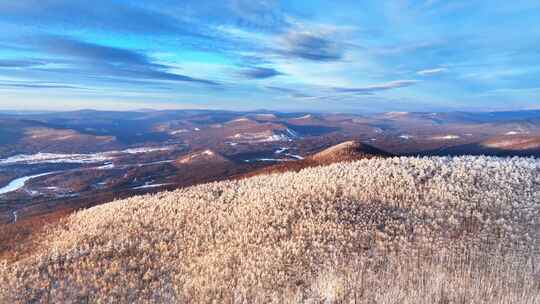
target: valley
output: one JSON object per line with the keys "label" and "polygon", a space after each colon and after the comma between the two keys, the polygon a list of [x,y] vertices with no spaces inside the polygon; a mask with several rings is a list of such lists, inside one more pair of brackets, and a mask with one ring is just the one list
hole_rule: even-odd
{"label": "valley", "polygon": [[[105,112],[86,110],[73,112],[36,114],[0,114],[0,224],[11,224],[22,219],[67,209],[77,209],[137,194],[167,190],[208,182],[260,174],[264,172],[298,171],[303,168],[334,162],[316,153],[345,141],[355,141],[376,155],[455,155],[540,156],[540,111],[495,112],[491,113],[419,113],[395,112],[367,115],[261,112],[238,112],[191,110],[177,111]],[[347,160],[349,156],[345,155],[336,160]]]}

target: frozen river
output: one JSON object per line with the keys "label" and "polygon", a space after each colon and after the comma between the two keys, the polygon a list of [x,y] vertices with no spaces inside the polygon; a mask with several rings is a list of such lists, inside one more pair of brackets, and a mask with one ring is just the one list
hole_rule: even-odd
{"label": "frozen river", "polygon": [[18,190],[24,187],[25,183],[31,179],[47,175],[54,173],[55,172],[46,172],[48,173],[43,173],[35,175],[27,176],[19,178],[16,179],[12,181],[7,185],[1,188],[0,189],[0,195]]}

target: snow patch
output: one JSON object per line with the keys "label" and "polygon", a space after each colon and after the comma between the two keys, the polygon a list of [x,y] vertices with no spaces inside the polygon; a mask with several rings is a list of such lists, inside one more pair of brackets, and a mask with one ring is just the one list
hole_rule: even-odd
{"label": "snow patch", "polygon": [[259,133],[238,133],[228,138],[237,140],[237,142],[242,143],[252,143],[250,144],[257,143],[272,142],[287,141],[291,141],[299,136],[293,130],[286,129],[285,134],[283,133],[257,132]]}
{"label": "snow patch", "polygon": [[162,151],[167,151],[172,149],[172,147],[142,147],[140,148],[133,148],[120,151],[120,152],[130,154],[136,154],[153,152]]}
{"label": "snow patch", "polygon": [[195,159],[200,158],[206,156],[213,156],[216,154],[212,151],[210,150],[206,150],[199,153],[194,153],[190,155],[185,156],[184,158],[180,160],[180,163],[184,164],[192,162]]}
{"label": "snow patch", "polygon": [[89,154],[72,154],[50,153],[44,153],[40,152],[32,155],[22,154],[14,156],[4,159],[0,159],[0,165],[7,165],[23,163],[26,164],[55,163],[89,164],[110,161],[116,157],[125,154],[138,154],[172,150],[173,147],[168,146],[166,147],[150,147],[132,148],[119,151],[111,151]]}
{"label": "snow patch", "polygon": [[458,139],[461,137],[457,135],[446,135],[444,136],[438,136],[432,137],[432,139],[437,140],[453,140]]}
{"label": "snow patch", "polygon": [[302,156],[288,153],[284,155],[294,158],[298,160],[302,160],[305,158],[303,157]]}
{"label": "snow patch", "polygon": [[106,164],[98,167],[95,169],[101,170],[105,170],[114,169],[115,167],[116,166],[112,163],[108,164]]}
{"label": "snow patch", "polygon": [[410,112],[395,111],[393,112],[388,112],[383,115],[390,118],[395,118],[408,115],[409,113]]}
{"label": "snow patch", "polygon": [[285,147],[283,147],[275,151],[275,154],[281,154],[289,150],[289,148]]}
{"label": "snow patch", "polygon": [[239,118],[237,119],[232,120],[228,122],[227,123],[227,124],[231,124],[241,122],[251,121],[247,118]]}
{"label": "snow patch", "polygon": [[168,133],[171,135],[177,135],[182,133],[186,133],[190,131],[186,129],[178,129],[180,130],[175,130]]}
{"label": "snow patch", "polygon": [[164,183],[160,184],[147,184],[140,186],[131,188],[134,190],[147,189],[159,187],[170,185],[173,185],[170,183]]}
{"label": "snow patch", "polygon": [[288,159],[284,159],[266,158],[256,158],[258,159],[245,160],[243,161],[248,163],[251,162],[283,162],[292,161]]}

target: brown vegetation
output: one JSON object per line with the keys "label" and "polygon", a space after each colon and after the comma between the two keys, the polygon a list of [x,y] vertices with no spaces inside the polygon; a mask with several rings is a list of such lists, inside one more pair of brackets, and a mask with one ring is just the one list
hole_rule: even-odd
{"label": "brown vegetation", "polygon": [[483,146],[491,148],[495,148],[509,150],[525,150],[540,149],[540,136],[517,135],[517,136],[506,135],[501,137],[496,137],[482,143]]}
{"label": "brown vegetation", "polygon": [[39,248],[40,243],[47,238],[48,229],[66,217],[74,211],[67,208],[44,215],[24,219],[12,224],[0,225],[0,260],[4,260],[8,262],[13,262],[33,255]]}
{"label": "brown vegetation", "polygon": [[465,158],[402,158],[372,159],[303,170],[299,172],[255,177],[244,180],[213,183],[170,192],[131,198],[95,207],[70,216],[66,222],[54,228],[33,254],[14,263],[0,262],[0,302],[13,303],[40,302],[45,303],[104,302],[127,303],[437,303],[538,303],[540,299],[539,260],[537,254],[540,238],[540,163],[533,159]]}

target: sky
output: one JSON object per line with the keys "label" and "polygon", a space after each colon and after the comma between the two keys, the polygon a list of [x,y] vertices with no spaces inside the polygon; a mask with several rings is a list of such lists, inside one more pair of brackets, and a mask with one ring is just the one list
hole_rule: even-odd
{"label": "sky", "polygon": [[540,109],[540,1],[536,0],[416,0],[336,0],[332,1],[214,0],[161,0],[145,1],[111,0],[0,0],[0,110],[57,110],[94,109],[112,110],[197,108],[202,109],[303,111],[324,112],[441,111],[484,111]]}

